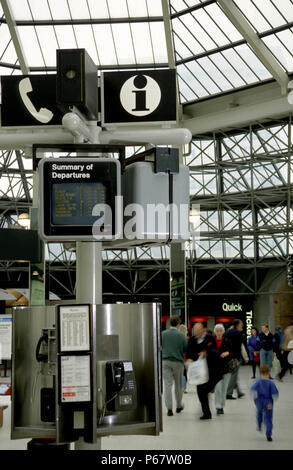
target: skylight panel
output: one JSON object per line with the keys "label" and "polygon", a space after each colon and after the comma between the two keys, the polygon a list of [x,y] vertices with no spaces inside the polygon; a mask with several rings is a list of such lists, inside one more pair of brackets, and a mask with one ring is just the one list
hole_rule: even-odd
{"label": "skylight panel", "polygon": [[273,77],[270,73],[264,66],[256,56],[249,46],[245,44],[240,46],[234,49],[241,55],[241,56],[246,63],[250,65],[250,66],[257,75],[259,78],[259,80],[265,80]]}
{"label": "skylight panel", "polygon": [[286,71],[291,72],[293,71],[293,57],[291,51],[293,51],[293,36],[292,32],[288,30],[278,34],[279,35],[271,35],[267,37],[263,38],[263,40],[268,47],[278,60],[285,69]]}
{"label": "skylight panel", "polygon": [[93,25],[93,29],[95,36],[101,65],[117,65],[117,58],[114,45],[113,38],[110,25]]}
{"label": "skylight panel", "polygon": [[[196,75],[192,72],[190,68],[185,65],[179,65],[178,68],[178,74],[181,80],[181,84],[184,82],[184,88],[185,92],[183,96],[190,95],[190,93],[187,88],[194,93],[193,99],[204,97],[209,95],[209,93],[201,81],[204,77],[204,73],[205,72],[201,71],[201,75]],[[196,66],[192,69],[196,68]],[[181,85],[180,87],[181,92]]]}
{"label": "skylight panel", "polygon": [[21,3],[21,9],[19,0],[9,0],[9,5],[11,8],[11,12],[13,17],[16,21],[19,20],[32,20],[32,18],[29,7],[27,1],[28,0],[23,0]]}
{"label": "skylight panel", "polygon": [[82,48],[86,49],[86,50],[96,65],[99,63],[98,59],[97,50],[95,45],[94,36],[92,31],[92,27],[89,25],[77,25],[73,27],[75,28],[74,29],[77,42],[78,48]]}
{"label": "skylight panel", "polygon": [[213,94],[218,93],[224,89],[221,86],[221,82],[225,81],[221,74],[218,75],[217,80],[214,79],[215,73],[215,68],[211,73],[211,65],[213,65],[210,60],[205,58],[200,60],[191,62],[187,65],[188,68],[194,75],[202,85],[206,92],[206,94]]}
{"label": "skylight panel", "polygon": [[147,7],[149,16],[161,16],[163,15],[161,1],[155,0],[146,0]]}
{"label": "skylight panel", "polygon": [[194,13],[194,17],[195,17],[197,21],[210,37],[218,47],[229,43],[227,36],[223,32],[217,25],[221,24],[220,23],[217,17],[217,22],[214,22],[211,16],[210,17],[203,7],[202,9],[198,10]]}
{"label": "skylight panel", "polygon": [[239,54],[238,55],[235,49],[230,49],[228,50],[222,52],[222,53],[229,62],[234,66],[241,77],[248,83],[252,83],[258,81],[258,76],[254,73],[253,69],[250,65],[250,64],[244,61]]}
{"label": "skylight panel", "polygon": [[70,12],[72,19],[84,19],[88,20],[90,18],[90,14],[85,0],[72,0],[68,2],[69,6]]}
{"label": "skylight panel", "polygon": [[186,14],[179,18],[183,22],[185,26],[194,37],[201,45],[205,50],[215,49],[213,48],[217,47],[217,43],[215,42],[216,38],[215,39],[210,37],[205,29],[204,25],[201,25],[195,21],[195,18],[190,14]]}
{"label": "skylight panel", "polygon": [[178,75],[179,92],[180,96],[180,102],[183,103],[195,100],[198,97],[192,89],[185,83],[181,77],[181,76]]}
{"label": "skylight panel", "polygon": [[131,25],[136,59],[138,63],[153,63],[154,61],[152,46],[149,27],[147,23],[141,23],[137,24],[133,23]]}
{"label": "skylight panel", "polygon": [[234,88],[240,87],[245,85],[245,81],[243,79],[236,70],[233,64],[229,63],[222,54],[218,53],[214,54],[210,57],[213,62],[218,68],[229,82],[231,83]]}
{"label": "skylight panel", "polygon": [[144,0],[127,0],[127,3],[130,17],[147,17],[148,15],[147,7],[146,5],[146,1]]}
{"label": "skylight panel", "polygon": [[284,18],[286,18],[287,22],[292,22],[293,20],[293,5],[291,1],[289,0],[281,0],[283,1],[277,0],[272,0],[273,5],[277,8]]}
{"label": "skylight panel", "polygon": [[[282,25],[286,23],[286,22],[276,7],[272,2],[271,0],[252,0],[256,7],[260,10],[262,14],[270,24],[273,28],[275,28]],[[277,3],[282,3],[283,1],[284,0],[280,1]],[[285,19],[287,16],[286,14]]]}
{"label": "skylight panel", "polygon": [[89,6],[91,18],[98,19],[104,19],[109,18],[109,13],[107,5],[107,0],[87,0],[87,2]]}
{"label": "skylight panel", "polygon": [[18,60],[16,52],[13,44],[12,41],[11,41],[5,51],[1,57],[1,62],[12,64],[15,64],[17,61]]}
{"label": "skylight panel", "polygon": [[74,34],[73,27],[69,25],[61,25],[59,26],[55,26],[55,29],[60,49],[64,49],[77,48],[77,45],[76,40]]}
{"label": "skylight panel", "polygon": [[0,27],[0,59],[1,57],[5,51],[6,47],[7,49],[8,44],[11,40],[11,38],[9,30],[7,25],[5,24],[1,24]]}
{"label": "skylight panel", "polygon": [[164,63],[168,62],[168,59],[166,43],[164,26],[163,22],[156,22],[154,23],[150,23],[151,37],[152,41],[152,45],[154,52],[155,63]]}
{"label": "skylight panel", "polygon": [[[271,1],[272,0],[237,0],[237,2],[233,0],[234,2],[241,10],[254,28],[258,32],[263,32],[282,25],[286,23],[286,22],[282,16]],[[282,2],[279,1],[278,4]],[[287,15],[284,17],[287,18]]]}
{"label": "skylight panel", "polygon": [[114,0],[107,0],[110,16],[112,18],[127,18],[129,17],[128,13],[126,0],[118,0],[120,1]]}
{"label": "skylight panel", "polygon": [[[8,75],[12,75],[13,71],[15,70],[7,67],[1,67],[0,65],[0,76]],[[0,102],[1,100],[1,91],[0,93]],[[1,183],[1,179],[0,181]]]}
{"label": "skylight panel", "polygon": [[186,44],[179,35],[175,34],[174,35],[174,45],[176,57],[176,60],[179,61],[182,59],[186,59],[193,55],[189,48],[188,48]]}
{"label": "skylight panel", "polygon": [[232,42],[241,40],[243,37],[216,3],[214,3],[204,8],[204,9],[216,23],[224,35],[226,36],[227,40]]}
{"label": "skylight panel", "polygon": [[28,66],[31,67],[43,66],[45,65],[34,28],[35,27],[29,26],[23,27],[17,27],[19,34],[20,39]]}
{"label": "skylight panel", "polygon": [[[212,77],[218,88],[217,92],[223,91],[231,89],[232,85],[231,82],[224,73],[222,68],[218,67],[217,60],[219,54],[211,57],[204,57],[198,61],[202,68],[211,77]],[[201,74],[202,78],[204,76]],[[190,63],[189,66],[193,63]]]}
{"label": "skylight panel", "polygon": [[170,1],[171,9],[171,14],[175,12],[178,12],[182,11],[187,8],[186,5],[183,0],[172,0]]}
{"label": "skylight panel", "polygon": [[116,50],[119,64],[131,64],[135,63],[135,59],[132,40],[131,35],[130,28],[129,24],[112,24],[115,46]]}
{"label": "skylight panel", "polygon": [[70,12],[68,8],[68,5],[67,0],[48,0],[49,6],[54,20],[66,20],[66,19],[70,20]]}
{"label": "skylight panel", "polygon": [[[176,52],[177,50],[177,45],[180,41],[188,48],[189,52],[186,57],[194,55],[199,54],[205,51],[201,44],[197,41],[196,36],[197,38],[198,31],[195,30],[192,32],[186,27],[180,19],[174,19],[173,22],[174,35],[175,47]],[[214,45],[211,46],[214,47]]]}
{"label": "skylight panel", "polygon": [[28,0],[28,3],[34,20],[50,20],[51,16],[47,1],[45,0]]}
{"label": "skylight panel", "polygon": [[56,67],[56,49],[59,48],[53,26],[36,26],[36,33],[38,37],[43,54],[45,62],[45,66],[50,67]]}
{"label": "skylight panel", "polygon": [[271,29],[270,25],[261,14],[250,0],[236,0],[238,1],[233,0],[236,5],[242,12],[246,17],[257,32],[265,31]]}

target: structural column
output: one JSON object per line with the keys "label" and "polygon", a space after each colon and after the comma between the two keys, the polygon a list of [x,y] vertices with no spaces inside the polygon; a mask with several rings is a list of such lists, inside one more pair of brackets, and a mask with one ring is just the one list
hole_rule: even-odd
{"label": "structural column", "polygon": [[184,243],[172,243],[170,247],[170,316],[174,315],[178,315],[181,319],[181,323],[187,324],[186,294],[186,258],[184,246]]}
{"label": "structural column", "polygon": [[[77,242],[76,249],[76,302],[79,303],[102,304],[102,242]],[[96,444],[89,444],[84,442],[83,438],[80,438],[75,444],[75,450],[101,450],[101,439],[97,439]],[[95,336],[95,331],[93,333]]]}

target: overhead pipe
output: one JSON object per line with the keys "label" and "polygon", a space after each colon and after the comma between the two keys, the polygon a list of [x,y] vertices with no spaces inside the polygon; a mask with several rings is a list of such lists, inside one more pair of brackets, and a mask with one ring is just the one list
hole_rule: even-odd
{"label": "overhead pipe", "polygon": [[99,136],[101,144],[108,144],[116,142],[138,143],[142,144],[147,143],[155,145],[188,145],[192,138],[192,135],[189,129],[183,128],[159,129],[131,129],[131,130],[125,129],[118,129],[106,131],[102,130]]}

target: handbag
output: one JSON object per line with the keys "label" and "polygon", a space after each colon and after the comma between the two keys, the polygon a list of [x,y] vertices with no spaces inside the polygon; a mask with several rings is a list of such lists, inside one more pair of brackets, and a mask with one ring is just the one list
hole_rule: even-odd
{"label": "handbag", "polygon": [[189,363],[187,374],[188,383],[191,385],[200,385],[206,383],[209,379],[209,375],[207,361],[205,357],[200,356],[198,360],[190,364]]}
{"label": "handbag", "polygon": [[256,351],[254,357],[253,361],[257,363],[261,362],[260,361],[260,355],[259,351]]}
{"label": "handbag", "polygon": [[240,362],[238,359],[234,358],[230,358],[228,357],[224,362],[224,374],[233,372],[236,368],[240,366]]}

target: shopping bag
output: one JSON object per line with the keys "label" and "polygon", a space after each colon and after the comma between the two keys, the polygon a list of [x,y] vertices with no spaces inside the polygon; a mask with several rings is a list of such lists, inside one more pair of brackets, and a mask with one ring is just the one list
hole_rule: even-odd
{"label": "shopping bag", "polygon": [[274,372],[275,376],[276,376],[280,373],[281,369],[281,367],[280,362],[276,356],[274,358],[273,357],[272,368]]}
{"label": "shopping bag", "polygon": [[199,385],[208,382],[209,378],[209,374],[208,370],[207,361],[205,357],[200,356],[198,360],[190,364],[189,364],[187,373],[188,383],[191,385]]}

